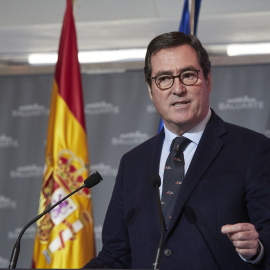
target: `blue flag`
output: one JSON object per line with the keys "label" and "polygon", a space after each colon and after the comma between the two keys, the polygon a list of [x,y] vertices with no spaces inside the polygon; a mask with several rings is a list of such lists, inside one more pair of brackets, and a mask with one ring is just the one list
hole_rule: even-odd
{"label": "blue flag", "polygon": [[[184,32],[186,34],[190,34],[191,32],[190,22],[189,5],[189,0],[185,0],[182,16],[182,17],[179,30],[180,32]],[[199,13],[201,2],[201,0],[195,0],[195,6],[194,23],[194,35],[196,35],[197,29],[197,25]]]}
{"label": "blue flag", "polygon": [[[182,17],[180,25],[179,31],[184,33],[186,34],[190,34],[191,32],[190,22],[189,5],[189,0],[185,0],[184,6],[183,8]],[[195,0],[195,5],[194,24],[194,35],[196,35],[198,18],[199,14],[200,7],[201,3],[201,0]],[[158,128],[158,132],[160,132],[163,127],[163,121],[164,120],[160,119],[159,127]]]}
{"label": "blue flag", "polygon": [[189,5],[189,0],[185,0],[183,9],[181,22],[180,25],[179,31],[185,33],[185,34],[189,34],[191,33],[190,26],[190,22]]}

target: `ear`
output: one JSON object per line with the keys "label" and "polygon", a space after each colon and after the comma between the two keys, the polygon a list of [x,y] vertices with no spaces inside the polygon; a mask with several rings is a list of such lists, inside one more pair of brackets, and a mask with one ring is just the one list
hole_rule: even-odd
{"label": "ear", "polygon": [[149,95],[151,100],[153,100],[152,94],[152,90],[150,85],[148,84],[147,83],[148,91]]}

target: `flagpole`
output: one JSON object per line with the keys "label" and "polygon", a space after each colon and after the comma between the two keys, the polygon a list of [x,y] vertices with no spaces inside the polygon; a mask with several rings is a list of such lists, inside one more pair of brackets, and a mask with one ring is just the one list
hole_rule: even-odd
{"label": "flagpole", "polygon": [[191,0],[189,1],[190,3],[190,28],[191,34],[194,35],[195,18],[195,0]]}

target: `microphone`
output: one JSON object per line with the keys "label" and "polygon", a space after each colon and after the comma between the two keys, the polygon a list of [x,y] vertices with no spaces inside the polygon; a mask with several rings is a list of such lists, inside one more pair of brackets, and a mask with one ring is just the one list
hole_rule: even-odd
{"label": "microphone", "polygon": [[159,188],[161,184],[161,180],[159,174],[153,174],[151,177],[151,181],[157,192],[158,204],[159,215],[161,228],[161,235],[155,254],[155,256],[153,264],[153,269],[159,269],[159,265],[162,248],[164,233],[164,221],[161,206],[160,195]]}
{"label": "microphone", "polygon": [[217,267],[217,269],[221,269],[221,268],[210,246],[208,242],[200,228],[197,223],[197,217],[194,211],[190,205],[187,205],[185,208],[184,214],[190,224],[194,224],[196,228],[201,236],[214,262]]}
{"label": "microphone", "polygon": [[22,237],[22,236],[28,227],[38,220],[43,216],[54,208],[72,195],[77,192],[83,188],[91,188],[93,187],[103,180],[101,176],[98,172],[96,172],[91,175],[85,180],[83,185],[69,194],[59,201],[50,207],[42,213],[33,219],[23,228],[18,237],[13,249],[9,265],[9,268],[14,269],[16,268],[16,265],[18,260],[20,249],[20,241]]}

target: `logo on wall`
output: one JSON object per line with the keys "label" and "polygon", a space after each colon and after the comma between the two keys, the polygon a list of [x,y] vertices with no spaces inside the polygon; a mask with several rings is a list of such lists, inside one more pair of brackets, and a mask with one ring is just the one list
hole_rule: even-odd
{"label": "logo on wall", "polygon": [[120,108],[119,110],[119,106],[113,106],[113,104],[105,102],[106,101],[103,101],[95,103],[87,104],[86,103],[85,110],[85,114],[91,115],[108,114],[119,114]]}
{"label": "logo on wall", "polygon": [[0,195],[0,209],[6,208],[10,208],[15,209],[16,207],[16,201],[12,201],[10,198],[3,196],[5,195]]}
{"label": "logo on wall", "polygon": [[111,168],[111,166],[109,165],[105,165],[104,163],[100,163],[98,164],[94,164],[89,167],[91,167],[91,171],[98,171],[101,175],[106,176],[114,176],[114,178],[117,174],[117,171],[119,170]]}
{"label": "logo on wall", "polygon": [[[35,237],[35,235],[36,229],[34,225],[33,225],[29,227],[25,232],[23,236],[23,239],[34,239]],[[14,231],[9,231],[8,234],[8,239],[11,240],[17,239],[20,233],[23,228],[15,228]]]}
{"label": "logo on wall", "polygon": [[12,116],[15,117],[25,117],[42,116],[48,116],[49,114],[49,109],[44,108],[44,106],[36,103],[35,104],[29,105],[20,106],[17,110],[13,110],[12,112]]}
{"label": "logo on wall", "polygon": [[37,177],[42,178],[43,174],[43,168],[42,166],[38,166],[34,164],[27,166],[19,167],[15,170],[12,170],[10,173],[10,177],[13,178],[24,178]]}
{"label": "logo on wall", "polygon": [[18,141],[13,139],[12,137],[9,137],[4,134],[3,133],[0,137],[0,147],[3,148],[14,147],[18,147]]}
{"label": "logo on wall", "polygon": [[228,110],[239,110],[258,109],[264,109],[264,102],[262,101],[257,101],[256,98],[249,98],[249,97],[245,95],[246,96],[230,99],[228,99],[226,103],[224,103],[220,102],[218,105],[219,110],[223,110],[221,111]]}
{"label": "logo on wall", "polygon": [[142,143],[148,139],[151,138],[145,133],[141,133],[140,131],[136,131],[134,132],[127,133],[123,134],[120,134],[118,138],[113,138],[111,139],[112,145],[137,145]]}

